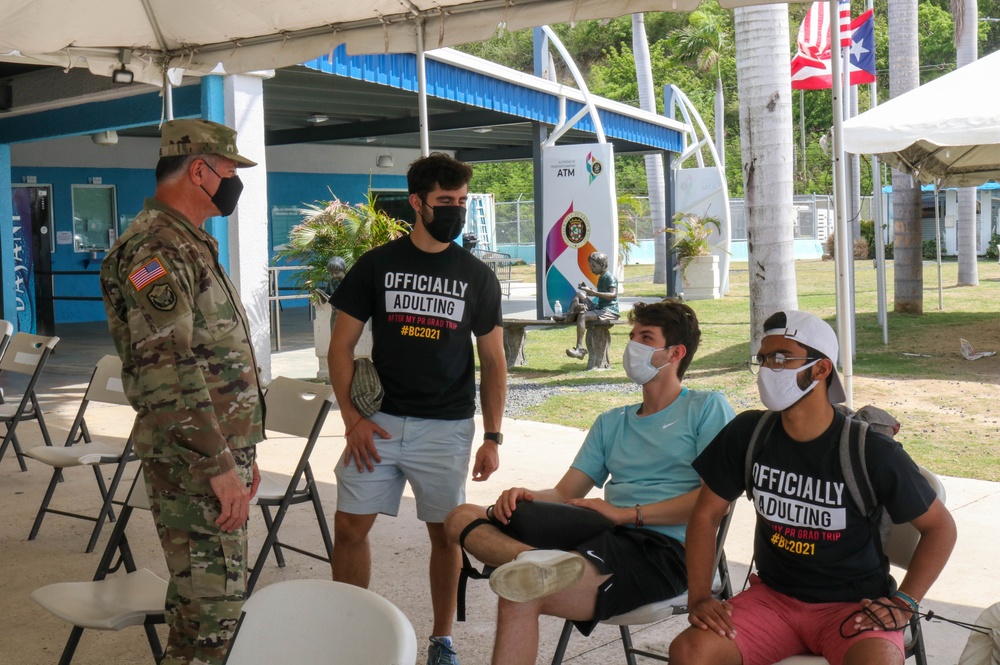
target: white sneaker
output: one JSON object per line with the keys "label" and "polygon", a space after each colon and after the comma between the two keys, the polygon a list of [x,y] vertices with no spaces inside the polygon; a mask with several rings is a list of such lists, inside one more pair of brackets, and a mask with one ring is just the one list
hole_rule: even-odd
{"label": "white sneaker", "polygon": [[557,550],[530,550],[521,553],[516,559],[497,568],[490,576],[489,583],[492,590],[499,596],[515,602],[525,602],[537,599],[571,587],[582,579],[585,565],[582,557],[576,554]]}

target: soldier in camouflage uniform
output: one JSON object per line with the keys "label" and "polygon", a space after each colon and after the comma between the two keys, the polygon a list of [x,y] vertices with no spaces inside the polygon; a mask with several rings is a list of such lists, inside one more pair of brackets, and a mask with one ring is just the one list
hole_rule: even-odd
{"label": "soldier in camouflage uniform", "polygon": [[247,570],[247,521],[250,500],[259,482],[254,446],[263,438],[263,399],[246,315],[236,290],[219,264],[217,242],[201,227],[209,216],[232,214],[242,186],[235,169],[256,165],[236,152],[236,132],[220,124],[199,120],[176,120],[163,125],[155,194],[102,262],[100,281],[111,332],[123,366],[124,389],[137,413],[133,433],[135,448],[149,487],[152,511],[170,573],[166,610],[170,631],[164,664],[222,664],[244,600]]}

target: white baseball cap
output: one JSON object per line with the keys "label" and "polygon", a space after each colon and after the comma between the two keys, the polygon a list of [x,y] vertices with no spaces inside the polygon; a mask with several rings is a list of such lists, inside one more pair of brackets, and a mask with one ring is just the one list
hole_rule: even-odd
{"label": "white baseball cap", "polygon": [[833,366],[832,379],[828,389],[828,399],[833,404],[838,404],[846,401],[846,395],[836,368],[839,356],[839,344],[836,334],[831,326],[819,317],[807,312],[795,310],[789,310],[778,313],[785,317],[785,327],[765,329],[763,337],[779,335],[815,350],[831,360]]}

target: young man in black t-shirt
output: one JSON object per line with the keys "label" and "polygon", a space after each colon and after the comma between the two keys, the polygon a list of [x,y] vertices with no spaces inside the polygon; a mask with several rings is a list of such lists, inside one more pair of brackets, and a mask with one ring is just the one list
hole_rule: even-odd
{"label": "young man in black t-shirt", "polygon": [[865,463],[878,502],[896,523],[909,522],[922,534],[909,568],[898,589],[893,590],[871,521],[851,501],[839,460],[839,444],[845,416],[832,407],[846,398],[835,368],[838,352],[837,336],[826,322],[806,312],[784,311],[767,318],[759,352],[751,362],[759,367],[758,384],[762,402],[769,410],[779,412],[752,466],[753,499],[757,517],[754,550],[757,572],[748,589],[724,603],[710,597],[716,528],[732,502],[746,490],[745,463],[751,436],[764,411],[747,411],[735,417],[693,464],[704,485],[687,528],[687,558],[691,626],[671,643],[670,656],[674,665],[769,665],[796,654],[822,654],[832,665],[872,663],[903,665],[902,630],[945,564],[957,538],[953,519],[900,444],[869,429],[866,441]]}
{"label": "young man in black t-shirt", "polygon": [[[480,362],[484,439],[475,456],[472,480],[485,481],[499,466],[500,428],[506,393],[506,374],[499,284],[492,270],[453,241],[464,226],[470,167],[437,152],[414,162],[408,171],[409,199],[418,217],[411,234],[365,253],[347,274],[330,300],[339,311],[329,347],[330,377],[345,425],[346,451],[337,469],[338,493],[334,530],[333,580],[368,587],[372,561],[367,537],[378,513],[397,515],[405,483],[412,485],[419,519],[426,523],[431,543],[430,581],[434,620],[428,664],[458,664],[450,633],[456,604],[461,554],[458,546],[448,541],[442,524],[449,511],[465,501],[465,488],[475,427],[475,371],[473,335]],[[379,411],[365,418],[350,400],[355,347],[365,322],[371,318],[373,339],[372,359],[385,393]]]}

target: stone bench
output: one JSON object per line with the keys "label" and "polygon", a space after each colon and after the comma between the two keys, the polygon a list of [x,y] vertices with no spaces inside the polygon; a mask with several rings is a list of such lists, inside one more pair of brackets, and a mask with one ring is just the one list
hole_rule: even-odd
{"label": "stone bench", "polygon": [[[519,319],[504,319],[504,346],[508,369],[526,364],[526,328],[531,327],[575,327],[577,323],[566,323],[549,320]],[[610,369],[609,351],[611,344],[611,329],[615,326],[629,323],[624,319],[588,321],[585,337],[585,342],[588,353],[588,362],[587,369]]]}

